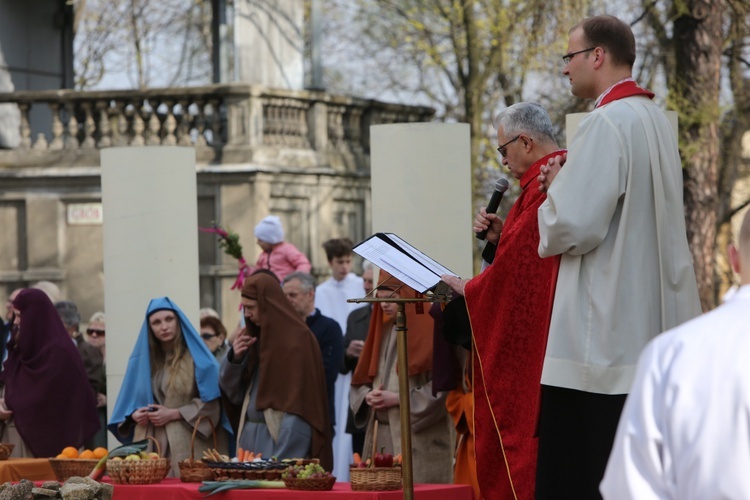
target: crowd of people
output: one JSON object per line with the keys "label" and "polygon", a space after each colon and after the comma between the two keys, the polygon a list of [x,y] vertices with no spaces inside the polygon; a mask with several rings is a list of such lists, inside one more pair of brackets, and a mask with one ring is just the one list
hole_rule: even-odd
{"label": "crowd of people", "polygon": [[[675,134],[650,93],[631,77],[637,49],[631,28],[615,17],[603,15],[585,19],[570,30],[564,68],[573,96],[594,100],[594,110],[581,122],[566,151],[558,146],[548,112],[538,104],[521,102],[503,109],[494,122],[501,161],[520,185],[520,193],[505,219],[481,209],[472,229],[487,236],[482,273],[470,279],[442,276],[455,295],[450,304],[427,311],[406,303],[408,374],[398,374],[394,298],[413,298],[416,292],[385,271],[363,262],[361,277],[353,272],[352,240],[338,237],[324,243],[331,277],[316,286],[309,259],[285,238],[280,218],[268,215],[253,231],[262,252],[240,292],[243,321],[230,335],[215,310],[201,309],[198,329],[167,296],[149,302],[110,420],[106,421],[105,316],[95,313],[83,334],[79,309],[46,282],[11,292],[0,338],[0,430],[3,442],[16,443],[14,456],[53,456],[64,446],[103,446],[107,429],[122,442],[153,436],[174,466],[191,454],[191,435],[196,429],[195,454],[215,445],[224,454],[239,448],[281,458],[316,458],[341,481],[347,481],[353,451],[369,458],[377,451],[401,454],[399,377],[408,377],[414,482],[471,484],[476,499],[703,498],[750,498],[750,482],[744,478],[750,461],[748,409],[750,380],[742,361],[750,346],[746,330],[750,279],[750,214],[746,215],[730,259],[743,285],[727,304],[702,317],[683,214],[681,165]],[[347,300],[367,296],[386,300],[360,306]]]}

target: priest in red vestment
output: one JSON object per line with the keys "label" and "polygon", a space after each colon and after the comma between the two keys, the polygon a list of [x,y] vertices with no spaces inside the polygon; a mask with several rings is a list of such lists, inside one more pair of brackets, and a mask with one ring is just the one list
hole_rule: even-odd
{"label": "priest in red vestment", "polygon": [[496,245],[493,261],[481,274],[469,280],[443,275],[443,280],[457,293],[465,296],[472,331],[475,443],[476,471],[482,495],[485,499],[534,499],[537,444],[535,434],[538,412],[541,373],[546,344],[548,318],[557,258],[543,259],[538,256],[539,233],[537,222],[537,210],[545,198],[537,181],[541,165],[564,153],[557,145],[548,113],[539,105],[521,102],[507,108],[497,117],[497,136],[502,162],[519,182],[522,190],[503,224],[499,217],[482,210],[475,220],[474,231],[488,229],[487,244]]}

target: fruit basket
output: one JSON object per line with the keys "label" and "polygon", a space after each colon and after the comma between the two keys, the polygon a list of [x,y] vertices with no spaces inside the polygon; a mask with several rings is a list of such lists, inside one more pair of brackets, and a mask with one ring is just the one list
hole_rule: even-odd
{"label": "fruit basket", "polygon": [[99,461],[98,459],[78,459],[74,458],[64,459],[50,458],[49,463],[53,470],[58,481],[63,482],[67,481],[70,477],[77,476],[84,477],[90,474]]}
{"label": "fruit basket", "polygon": [[360,468],[354,466],[350,467],[350,477],[351,489],[355,491],[381,491],[396,490],[402,488],[402,470],[400,465],[395,465],[391,467],[372,467]]}
{"label": "fruit basket", "polygon": [[197,420],[194,427],[191,440],[191,454],[189,459],[186,459],[178,463],[180,474],[180,478],[182,482],[201,482],[205,480],[214,480],[214,474],[204,461],[195,459],[194,451],[196,432],[201,419],[206,418],[210,424],[213,435],[214,449],[217,449],[217,438],[213,423],[210,417],[205,417],[201,416]]}
{"label": "fruit basket", "polygon": [[303,479],[295,478],[287,478],[283,479],[285,485],[288,489],[293,490],[324,491],[332,490],[337,478],[333,476],[327,476],[329,477],[317,478],[307,478]]}
{"label": "fruit basket", "polygon": [[0,443],[0,460],[4,460],[8,459],[12,452],[15,446],[15,444],[11,443]]}
{"label": "fruit basket", "polygon": [[[128,460],[127,458],[122,460],[107,459],[107,472],[113,484],[152,484],[157,483],[165,478],[170,469],[170,460],[165,458]],[[154,444],[157,454],[161,456],[161,450],[157,441],[152,437],[147,438]]]}

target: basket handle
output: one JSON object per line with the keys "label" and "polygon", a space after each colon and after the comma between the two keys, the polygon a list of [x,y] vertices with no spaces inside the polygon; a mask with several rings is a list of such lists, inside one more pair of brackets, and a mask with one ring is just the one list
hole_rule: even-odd
{"label": "basket handle", "polygon": [[155,448],[157,454],[161,457],[161,448],[159,442],[152,436],[147,436],[145,437],[153,443],[154,443],[154,450]]}
{"label": "basket handle", "polygon": [[191,440],[191,455],[190,457],[192,462],[194,459],[194,443],[198,427],[202,419],[207,419],[211,427],[212,433],[213,435],[214,449],[218,449],[217,442],[217,438],[215,428],[211,418],[208,416],[199,416],[197,419],[193,429]]}

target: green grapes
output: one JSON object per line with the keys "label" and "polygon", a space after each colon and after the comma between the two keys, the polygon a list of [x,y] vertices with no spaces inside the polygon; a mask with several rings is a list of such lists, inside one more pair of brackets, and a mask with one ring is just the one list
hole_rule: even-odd
{"label": "green grapes", "polygon": [[310,463],[303,466],[290,466],[282,475],[282,479],[291,478],[301,479],[314,478],[322,478],[331,476],[331,472],[326,472],[324,468],[318,463]]}

